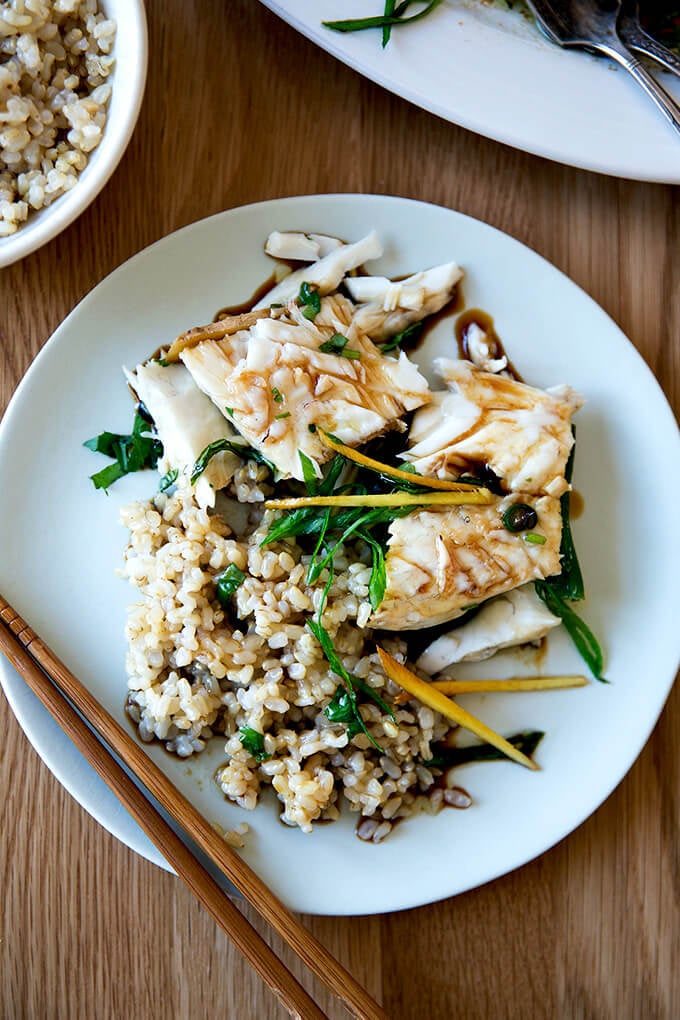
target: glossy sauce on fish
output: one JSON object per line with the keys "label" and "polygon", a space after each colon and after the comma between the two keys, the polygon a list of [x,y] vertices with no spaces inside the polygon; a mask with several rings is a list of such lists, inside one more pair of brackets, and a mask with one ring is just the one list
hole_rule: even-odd
{"label": "glossy sauce on fish", "polygon": [[516,381],[523,382],[522,377],[512,363],[502,342],[495,329],[494,320],[490,314],[478,308],[464,310],[458,317],[455,324],[455,333],[460,359],[474,361],[470,354],[467,343],[467,335],[470,328],[473,324],[478,326],[486,335],[490,344],[491,354],[494,359],[507,357],[507,366],[505,370]]}

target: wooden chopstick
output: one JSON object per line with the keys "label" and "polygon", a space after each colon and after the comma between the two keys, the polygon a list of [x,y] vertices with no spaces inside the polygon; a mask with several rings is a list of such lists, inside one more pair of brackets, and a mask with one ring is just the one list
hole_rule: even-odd
{"label": "wooden chopstick", "polygon": [[56,721],[107,784],[211,915],[280,1000],[292,1017],[312,1016],[321,1020],[326,1017],[237,908],[146,798],[64,697],[19,643],[10,651],[9,642],[15,640],[5,626],[0,631],[0,645],[11,663],[21,674]]}
{"label": "wooden chopstick", "polygon": [[104,748],[63,697],[67,698],[159,803],[263,917],[310,970],[359,1020],[387,1020],[387,1015],[331,953],[313,937],[232,848],[228,846],[192,804],[181,793],[129,735],[73,675],[0,594],[0,648],[65,731],[131,813],[175,869],[293,1016],[313,1019],[325,1016],[174,832]]}

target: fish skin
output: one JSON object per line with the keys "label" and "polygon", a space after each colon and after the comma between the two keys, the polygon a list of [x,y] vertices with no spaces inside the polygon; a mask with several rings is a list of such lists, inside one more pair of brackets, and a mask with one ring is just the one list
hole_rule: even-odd
{"label": "fish skin", "polygon": [[486,464],[499,476],[506,491],[559,496],[570,488],[564,475],[567,460],[573,444],[571,417],[582,405],[582,398],[567,386],[543,390],[516,381],[505,376],[483,371],[470,362],[436,359],[433,365],[447,384],[448,391],[434,393],[432,404],[414,416],[410,433],[410,449],[402,456],[421,474],[451,480],[463,473],[474,473],[475,464]]}
{"label": "fish skin", "polygon": [[[391,522],[385,559],[386,588],[383,600],[368,622],[370,626],[393,630],[408,630],[434,626],[456,619],[470,606],[531,581],[559,573],[562,523],[559,500],[546,496],[535,497],[522,494],[512,494],[495,500],[492,504],[479,506],[459,506],[443,510],[425,509]],[[534,506],[539,520],[533,531],[547,539],[543,545],[526,542],[525,533],[512,533],[503,526],[502,516],[507,508],[518,501]]]}
{"label": "fish skin", "polygon": [[533,584],[527,584],[490,599],[471,620],[440,636],[424,650],[416,662],[418,668],[431,675],[435,675],[454,663],[468,661],[480,661],[490,657],[501,649],[540,639],[553,628],[561,624],[560,618],[553,615],[535,592]]}

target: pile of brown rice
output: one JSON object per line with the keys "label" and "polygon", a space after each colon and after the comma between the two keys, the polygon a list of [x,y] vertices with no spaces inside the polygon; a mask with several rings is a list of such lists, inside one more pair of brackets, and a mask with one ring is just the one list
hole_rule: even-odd
{"label": "pile of brown rice", "polygon": [[111,54],[117,25],[99,10],[98,0],[9,0],[0,4],[0,237],[14,233],[28,217],[29,211],[44,208],[75,185],[80,172],[86,167],[89,155],[101,141],[112,87],[106,83],[115,62]]}
{"label": "pile of brown rice", "polygon": [[[123,573],[142,593],[142,601],[130,608],[127,625],[129,694],[127,707],[143,741],[159,741],[182,758],[201,751],[210,736],[224,734],[227,760],[215,777],[226,797],[251,810],[265,787],[272,786],[282,804],[281,820],[309,832],[315,820],[337,819],[343,800],[360,815],[357,832],[363,839],[382,840],[397,820],[423,809],[434,813],[447,802],[461,807],[461,792],[435,782],[439,774],[423,764],[432,758],[432,743],[443,738],[451,725],[425,706],[395,706],[396,723],[369,700],[360,707],[369,730],[382,751],[376,750],[363,732],[349,740],[346,724],[330,721],[324,713],[340,682],[330,669],[318,643],[304,623],[318,610],[327,573],[311,586],[305,581],[310,555],[293,539],[260,546],[275,516],[262,508],[268,471],[251,461],[238,472],[231,486],[232,503],[219,513],[200,510],[186,481],[150,502],[124,507],[121,517],[131,533]],[[335,557],[335,570],[322,620],[346,669],[376,690],[391,706],[397,689],[381,670],[371,633],[365,626],[369,615],[368,584],[371,569],[366,547],[347,544]],[[233,563],[247,575],[233,597],[233,611],[225,611],[216,599],[214,578]],[[238,728],[249,727],[264,735],[265,761],[259,763],[242,745]],[[387,651],[403,660],[405,643],[397,637],[382,642]]]}

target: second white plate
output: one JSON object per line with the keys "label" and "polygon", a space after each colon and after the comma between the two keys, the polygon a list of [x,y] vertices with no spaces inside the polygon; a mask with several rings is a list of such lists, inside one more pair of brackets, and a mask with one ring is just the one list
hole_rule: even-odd
{"label": "second white plate", "polygon": [[[381,13],[381,0],[261,0],[264,4],[317,44],[364,75],[398,95],[454,123],[511,146],[573,166],[627,178],[680,184],[680,137],[626,73],[608,61],[574,51],[562,50],[543,39],[535,25],[520,14],[476,0],[447,0],[423,20],[394,30],[389,45],[383,51],[378,29],[342,35],[324,28],[321,21],[353,18]],[[680,101],[680,80],[664,73],[659,80]]]}

